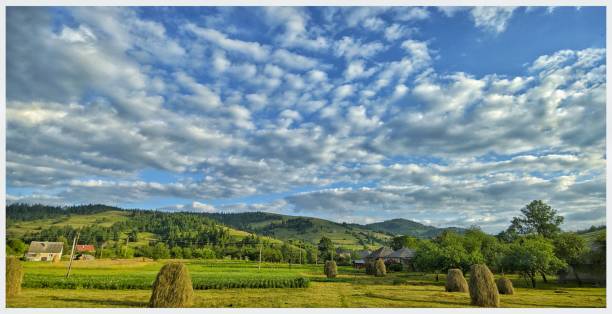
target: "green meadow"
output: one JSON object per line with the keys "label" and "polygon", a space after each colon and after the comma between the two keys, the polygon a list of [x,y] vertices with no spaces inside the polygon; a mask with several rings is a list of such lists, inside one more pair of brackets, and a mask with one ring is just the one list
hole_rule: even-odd
{"label": "green meadow", "polygon": [[[260,269],[257,262],[223,260],[184,260],[189,269],[195,289],[194,307],[415,307],[470,307],[468,293],[448,293],[444,291],[445,275],[440,275],[438,282],[432,274],[401,272],[392,272],[383,277],[374,277],[347,266],[339,266],[339,277],[332,279],[325,278],[322,265],[307,265],[276,263],[263,263]],[[146,307],[151,292],[150,287],[158,271],[166,261],[133,260],[120,260],[74,261],[70,279],[64,279],[67,263],[24,262],[25,276],[21,296],[6,299],[8,307]],[[516,289],[515,295],[501,295],[501,307],[606,307],[606,288],[589,286],[579,287],[574,284],[556,284],[554,276],[545,283],[538,281],[537,288],[531,288],[528,282],[516,276],[510,275]]]}

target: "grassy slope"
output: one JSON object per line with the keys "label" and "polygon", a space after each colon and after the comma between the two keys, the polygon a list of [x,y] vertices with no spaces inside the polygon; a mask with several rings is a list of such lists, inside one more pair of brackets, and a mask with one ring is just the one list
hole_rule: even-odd
{"label": "grassy slope", "polygon": [[603,234],[605,235],[606,231],[606,228],[602,229],[589,232],[579,234],[579,236],[583,237],[590,246],[593,242],[594,242],[598,235]]}
{"label": "grassy slope", "polygon": [[[390,239],[389,235],[367,229],[355,224],[341,224],[322,219],[310,217],[291,216],[285,215],[265,213],[249,213],[247,214],[232,214],[228,215],[210,214],[209,217],[236,228],[244,228],[259,234],[265,234],[284,241],[291,240],[301,240],[315,244],[324,236],[330,238],[334,244],[345,248],[360,249],[364,247],[359,242],[360,239],[364,241],[368,247],[377,248],[384,244]],[[288,220],[300,221],[313,226],[300,230],[295,228],[279,225],[284,221],[290,221]],[[368,236],[372,238],[372,241],[368,241]]]}
{"label": "grassy slope", "polygon": [[[219,261],[188,262],[192,275],[224,276],[229,273],[240,273],[250,276],[281,274],[296,274],[305,275],[313,281],[310,287],[295,289],[236,289],[195,291],[195,307],[469,307],[469,295],[465,293],[444,293],[444,275],[438,283],[433,280],[433,275],[416,273],[390,273],[387,277],[381,278],[366,275],[349,267],[339,267],[339,277],[329,281],[322,276],[322,265],[292,265],[291,269],[287,264],[263,264],[262,271],[257,271],[256,262]],[[25,288],[19,297],[7,298],[8,307],[145,307],[150,295],[150,290],[92,290],[31,289]],[[536,289],[529,288],[526,282],[510,275],[514,282],[517,294],[509,296],[501,295],[501,307],[604,307],[606,299],[605,288],[579,287],[570,284],[564,285],[552,283],[544,284],[539,281]],[[73,274],[95,274],[103,276],[120,276],[124,274],[154,274],[164,262],[115,261],[103,260],[102,261],[77,263],[73,269]],[[26,273],[33,272],[55,274],[63,273],[65,269],[64,264],[36,263],[26,263],[25,268]]]}
{"label": "grassy slope", "polygon": [[[7,227],[7,237],[19,237],[30,232],[35,232],[52,226],[61,227],[68,225],[75,228],[79,228],[89,225],[100,225],[104,227],[108,227],[117,222],[123,221],[129,218],[129,211],[109,210],[101,213],[81,215],[75,214],[58,218],[13,222],[9,221]],[[132,242],[128,244],[132,247],[135,246],[147,245],[149,240],[159,239],[156,234],[145,232],[139,232],[138,237],[138,242]],[[226,227],[230,235],[235,239],[239,240],[249,235],[249,232],[236,229],[230,227]],[[283,243],[280,240],[268,237],[263,237],[268,241],[274,243]],[[120,234],[121,242],[125,241],[127,234]],[[114,241],[109,241],[108,246],[112,245]]]}

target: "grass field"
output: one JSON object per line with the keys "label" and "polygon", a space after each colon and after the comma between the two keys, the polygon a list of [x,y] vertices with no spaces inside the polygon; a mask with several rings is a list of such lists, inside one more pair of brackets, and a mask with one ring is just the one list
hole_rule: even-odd
{"label": "grass field", "polygon": [[[322,265],[295,265],[264,263],[259,271],[256,262],[232,261],[200,261],[192,260],[187,262],[195,284],[199,279],[210,280],[269,280],[304,277],[311,281],[307,288],[243,288],[196,290],[194,307],[469,307],[469,297],[467,293],[444,293],[444,275],[440,276],[440,281],[436,282],[432,274],[408,273],[391,273],[385,278],[372,277],[349,267],[339,267],[339,278],[327,279],[322,275]],[[7,299],[8,307],[145,307],[150,295],[150,289],[115,290],[85,289],[25,288],[21,296]],[[538,289],[529,288],[526,282],[516,277],[512,277],[516,288],[516,295],[501,296],[501,307],[606,307],[605,288],[589,287],[579,287],[569,284],[553,284],[554,278],[549,279],[549,285],[538,281]],[[120,278],[137,277],[152,281],[164,262],[135,260],[99,260],[90,262],[75,262],[72,273],[74,278],[87,277],[102,281]],[[28,278],[39,276],[59,279],[65,274],[65,264],[57,264],[28,262],[24,264],[27,287]]]}

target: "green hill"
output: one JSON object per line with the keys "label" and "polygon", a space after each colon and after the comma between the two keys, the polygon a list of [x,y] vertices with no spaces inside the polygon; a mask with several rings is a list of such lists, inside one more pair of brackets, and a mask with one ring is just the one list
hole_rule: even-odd
{"label": "green hill", "polygon": [[380,232],[384,232],[396,235],[407,235],[422,238],[431,238],[436,236],[446,230],[451,230],[458,233],[464,233],[466,230],[462,228],[451,227],[447,228],[440,228],[429,226],[413,221],[401,218],[381,222],[368,224],[364,226],[365,228]]}
{"label": "green hill", "polygon": [[225,214],[217,213],[205,215],[226,225],[239,229],[258,234],[272,237],[283,241],[292,240],[300,240],[316,244],[324,236],[330,238],[335,245],[347,248],[356,249],[360,249],[364,247],[378,247],[386,244],[390,240],[391,236],[387,234],[368,229],[356,224],[338,223],[318,218],[285,215],[261,212],[248,212],[246,213],[231,213]]}

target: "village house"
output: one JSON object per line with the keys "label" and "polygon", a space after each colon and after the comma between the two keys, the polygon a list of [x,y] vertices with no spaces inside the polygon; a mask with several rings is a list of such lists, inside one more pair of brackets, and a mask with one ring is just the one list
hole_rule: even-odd
{"label": "village house", "polygon": [[411,267],[411,261],[414,256],[415,252],[412,250],[408,248],[402,248],[393,252],[387,256],[385,258],[385,263],[388,264],[392,264],[396,263],[401,264],[405,267]]}
{"label": "village house", "polygon": [[365,258],[372,253],[368,250],[362,250],[356,252],[357,259],[353,260],[353,267],[359,269],[364,268],[365,266]]}
{"label": "village house", "polygon": [[76,245],[75,249],[76,251],[76,253],[91,253],[95,252],[95,248],[94,245]]}
{"label": "village house", "polygon": [[382,258],[380,259],[386,260],[386,257],[390,255],[390,254],[394,252],[393,250],[387,247],[380,247],[380,248],[374,251],[370,254],[364,258],[366,263],[374,263],[377,259]]}
{"label": "village house", "polygon": [[61,258],[63,250],[63,242],[44,242],[32,241],[29,247],[25,257],[27,261],[59,261]]}

